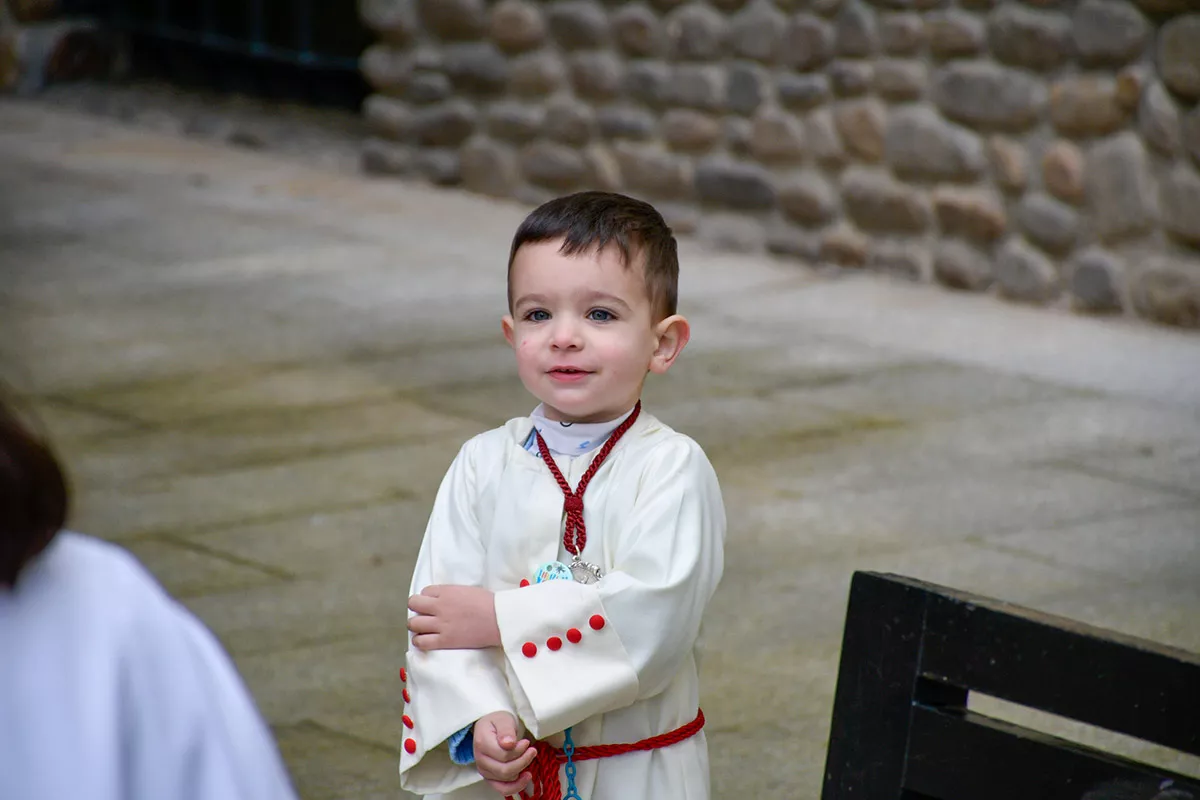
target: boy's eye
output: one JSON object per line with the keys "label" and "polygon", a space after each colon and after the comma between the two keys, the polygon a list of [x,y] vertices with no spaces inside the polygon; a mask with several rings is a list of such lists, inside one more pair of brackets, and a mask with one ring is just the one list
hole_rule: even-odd
{"label": "boy's eye", "polygon": [[601,322],[610,321],[615,319],[615,315],[611,312],[605,309],[593,309],[588,312],[587,318],[593,321]]}
{"label": "boy's eye", "polygon": [[530,321],[538,322],[547,320],[551,317],[547,311],[540,309],[535,309],[526,313],[525,318]]}

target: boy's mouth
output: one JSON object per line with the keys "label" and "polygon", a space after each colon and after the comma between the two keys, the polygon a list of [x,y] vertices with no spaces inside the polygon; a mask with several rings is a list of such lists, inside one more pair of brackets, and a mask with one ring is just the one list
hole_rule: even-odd
{"label": "boy's mouth", "polygon": [[577,380],[592,374],[590,371],[568,366],[552,367],[548,372],[551,377],[560,380]]}

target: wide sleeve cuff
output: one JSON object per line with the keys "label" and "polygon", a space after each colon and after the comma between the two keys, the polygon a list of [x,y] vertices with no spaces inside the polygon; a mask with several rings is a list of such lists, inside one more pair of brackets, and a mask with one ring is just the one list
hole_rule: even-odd
{"label": "wide sleeve cuff", "polygon": [[506,711],[518,716],[508,693],[500,654],[495,650],[449,650],[425,652],[409,649],[403,692],[404,703],[403,736],[399,767],[401,788],[417,794],[446,793],[482,780],[472,764],[456,763],[452,757],[450,738],[483,716],[498,711]]}
{"label": "wide sleeve cuff", "polygon": [[594,715],[632,704],[638,696],[638,676],[633,664],[606,613],[597,588],[568,581],[555,581],[495,593],[495,608],[502,646],[520,691],[514,691],[521,720],[535,738],[545,738]]}

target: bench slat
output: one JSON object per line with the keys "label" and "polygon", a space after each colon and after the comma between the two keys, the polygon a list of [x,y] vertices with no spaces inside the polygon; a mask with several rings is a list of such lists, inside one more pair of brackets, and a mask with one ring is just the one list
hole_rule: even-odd
{"label": "bench slat", "polygon": [[1078,800],[1090,791],[1114,781],[1128,781],[1156,789],[1168,780],[1200,798],[1200,782],[1195,780],[971,712],[954,711],[915,706],[913,712],[904,789],[935,798],[969,798],[973,800]]}
{"label": "bench slat", "polygon": [[1068,620],[986,601],[968,602],[950,595],[930,595],[924,624],[925,642],[920,665],[921,673],[992,696],[1129,735],[1200,756],[1200,664],[1194,655],[1131,637],[1122,637]]}
{"label": "bench slat", "polygon": [[851,583],[821,800],[1103,800],[1104,795],[1084,795],[1099,784],[1120,779],[1157,783],[1170,778],[1200,800],[1200,777],[1179,776],[966,710],[971,690],[1132,736],[1198,756],[1200,750],[1200,656],[1148,641],[902,576],[857,571]]}
{"label": "bench slat", "polygon": [[[913,687],[916,680],[926,596],[923,590],[875,576],[859,574],[852,579],[834,702],[834,724],[828,748],[822,800],[895,798],[903,773]],[[887,614],[880,615],[878,609],[887,609]]]}

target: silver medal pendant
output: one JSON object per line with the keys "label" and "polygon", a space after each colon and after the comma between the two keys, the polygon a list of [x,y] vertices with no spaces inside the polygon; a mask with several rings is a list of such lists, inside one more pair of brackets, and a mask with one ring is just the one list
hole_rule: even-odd
{"label": "silver medal pendant", "polygon": [[579,555],[574,555],[569,566],[570,571],[575,581],[587,585],[597,583],[602,578],[603,573],[599,566],[586,562],[582,561]]}

